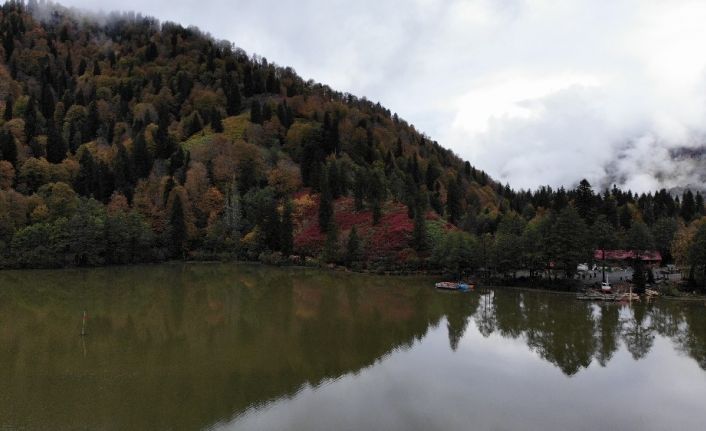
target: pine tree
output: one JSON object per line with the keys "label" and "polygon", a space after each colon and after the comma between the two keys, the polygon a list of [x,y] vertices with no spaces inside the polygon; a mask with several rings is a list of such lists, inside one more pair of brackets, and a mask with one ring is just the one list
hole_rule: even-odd
{"label": "pine tree", "polygon": [[417,251],[422,251],[428,249],[427,233],[425,215],[425,210],[423,205],[418,204],[414,215],[413,242],[413,248]]}
{"label": "pine tree", "polygon": [[334,214],[333,204],[333,200],[330,188],[327,171],[326,169],[322,169],[323,172],[321,176],[320,193],[320,200],[318,218],[319,225],[322,232],[326,232],[330,225]]}
{"label": "pine tree", "polygon": [[57,164],[62,162],[66,158],[68,149],[63,139],[52,121],[48,125],[47,147],[46,148],[47,160],[51,163]]}
{"label": "pine tree", "polygon": [[451,180],[449,183],[447,193],[447,201],[446,205],[448,220],[451,224],[456,224],[460,221],[462,213],[461,202],[461,190],[456,180]]}
{"label": "pine tree", "polygon": [[259,102],[257,100],[253,100],[251,104],[250,121],[255,124],[262,124],[263,121],[262,116],[261,106]]}
{"label": "pine tree", "polygon": [[83,138],[88,141],[90,141],[96,138],[97,132],[100,125],[100,121],[96,103],[93,101],[88,104],[88,111],[85,123]]}
{"label": "pine tree", "polygon": [[87,65],[85,58],[81,58],[81,60],[79,64],[78,75],[78,76],[82,76],[86,73]]}
{"label": "pine tree", "polygon": [[367,193],[367,182],[365,173],[363,168],[356,168],[354,175],[354,183],[353,187],[354,201],[354,206],[356,211],[361,211],[364,206],[363,204],[365,196]]}
{"label": "pine tree", "polygon": [[338,167],[338,163],[334,160],[329,160],[328,165],[328,175],[329,183],[331,194],[333,199],[339,199],[343,193],[342,188],[342,179],[339,173]]}
{"label": "pine tree", "polygon": [[241,109],[241,96],[239,87],[237,82],[235,78],[231,77],[229,81],[229,84],[226,89],[227,106],[226,109],[228,115],[238,115]]}
{"label": "pine tree", "polygon": [[146,178],[149,174],[152,168],[152,158],[145,139],[144,130],[138,132],[135,138],[132,155],[133,157],[133,163],[137,177],[138,178]]}
{"label": "pine tree", "polygon": [[217,133],[223,133],[224,129],[220,112],[218,109],[214,107],[211,112],[211,126],[214,132]]}
{"label": "pine tree", "polygon": [[11,120],[13,118],[14,100],[11,94],[6,98],[5,109],[3,117],[6,122]]}
{"label": "pine tree", "polygon": [[284,204],[281,225],[281,250],[284,256],[288,256],[292,254],[293,250],[293,229],[294,231],[292,215],[293,209],[291,200],[287,199]]}
{"label": "pine tree", "polygon": [[621,207],[619,211],[619,223],[622,228],[626,230],[630,229],[632,222],[632,215],[629,208],[627,204]]}
{"label": "pine tree", "polygon": [[361,260],[362,256],[362,245],[355,226],[353,226],[349,234],[346,246],[346,264],[349,266]]}
{"label": "pine tree", "polygon": [[278,211],[277,200],[273,198],[268,198],[265,205],[264,217],[260,224],[264,235],[264,240],[269,250],[274,251],[281,250],[281,241],[282,237],[281,224],[281,219]]}
{"label": "pine tree", "polygon": [[134,185],[135,178],[134,169],[132,162],[125,147],[122,143],[117,143],[117,152],[113,161],[114,183],[115,189],[130,199],[132,195],[132,188]]}
{"label": "pine tree", "polygon": [[585,178],[580,183],[576,190],[576,197],[575,202],[576,208],[579,214],[589,226],[593,223],[595,216],[594,207],[595,197],[590,184]]}
{"label": "pine tree", "polygon": [[17,163],[17,159],[18,155],[14,137],[9,132],[4,130],[0,130],[0,154],[2,154],[2,160],[10,162],[14,167]]}
{"label": "pine tree", "polygon": [[183,204],[180,195],[176,194],[173,201],[170,217],[170,233],[173,256],[185,258],[187,249],[187,229]]}
{"label": "pine tree", "polygon": [[11,30],[7,30],[3,38],[3,45],[5,53],[5,61],[9,63],[11,56],[14,51],[14,37]]}
{"label": "pine tree", "polygon": [[90,197],[94,195],[98,189],[97,184],[97,168],[93,157],[90,151],[85,146],[80,159],[80,165],[78,174],[74,182],[74,188],[79,195]]}
{"label": "pine tree", "polygon": [[24,116],[25,126],[24,132],[26,141],[28,142],[35,137],[37,130],[37,122],[36,101],[34,97],[30,96],[25,112]]}
{"label": "pine tree", "polygon": [[373,225],[378,225],[382,218],[382,205],[386,197],[386,188],[383,180],[384,174],[377,168],[371,172],[368,193],[369,204],[372,211],[372,219]]}
{"label": "pine tree", "polygon": [[334,220],[332,219],[327,227],[326,232],[326,236],[323,253],[323,260],[327,263],[334,263],[338,262],[339,258],[339,246],[338,242],[339,232],[338,227]]}
{"label": "pine tree", "polygon": [[706,210],[704,206],[704,199],[700,192],[697,192],[695,199],[695,211],[699,216],[703,216],[706,215]]}
{"label": "pine tree", "polygon": [[680,213],[681,216],[687,223],[691,221],[696,213],[696,205],[693,193],[689,189],[683,193],[682,203]]}

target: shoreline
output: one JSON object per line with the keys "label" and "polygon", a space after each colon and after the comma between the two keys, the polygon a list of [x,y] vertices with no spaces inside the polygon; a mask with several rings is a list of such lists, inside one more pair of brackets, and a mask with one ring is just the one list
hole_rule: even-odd
{"label": "shoreline", "polygon": [[[80,267],[76,266],[59,268],[8,268],[0,269],[0,274],[4,273],[31,271],[70,271],[97,270],[111,268],[131,268],[145,266],[172,265],[204,265],[227,264],[270,267],[274,268],[304,270],[315,270],[362,275],[392,277],[410,277],[428,278],[444,276],[442,271],[361,270],[352,269],[347,267],[326,265],[274,264],[259,261],[237,260],[169,260],[161,262],[148,262],[135,264],[88,266]],[[552,289],[545,287],[516,286],[497,284],[481,284],[485,288],[556,294],[567,296],[581,293],[576,290],[568,290]],[[673,301],[702,302],[706,303],[706,295],[682,296],[671,296],[662,294],[658,297]]]}

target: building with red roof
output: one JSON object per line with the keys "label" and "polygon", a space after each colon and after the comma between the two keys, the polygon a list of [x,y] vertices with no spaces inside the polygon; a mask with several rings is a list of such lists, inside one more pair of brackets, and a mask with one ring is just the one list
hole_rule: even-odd
{"label": "building with red roof", "polygon": [[631,250],[604,250],[598,249],[594,251],[594,260],[599,261],[605,260],[613,262],[632,262],[637,257],[647,264],[654,265],[659,265],[662,261],[662,257],[660,252],[655,250],[650,250],[640,251],[637,253]]}

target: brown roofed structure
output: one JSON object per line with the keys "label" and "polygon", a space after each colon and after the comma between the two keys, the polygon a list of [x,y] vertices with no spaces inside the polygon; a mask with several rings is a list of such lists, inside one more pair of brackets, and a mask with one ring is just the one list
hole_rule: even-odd
{"label": "brown roofed structure", "polygon": [[[626,261],[635,259],[635,252],[631,250],[602,250],[598,249],[594,251],[594,259],[597,260]],[[658,263],[662,261],[662,257],[659,251],[651,250],[647,250],[638,252],[640,260],[647,262],[654,263]]]}

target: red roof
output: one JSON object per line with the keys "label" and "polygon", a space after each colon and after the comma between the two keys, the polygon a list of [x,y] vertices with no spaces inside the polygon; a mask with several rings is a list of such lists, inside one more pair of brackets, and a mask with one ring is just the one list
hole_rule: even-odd
{"label": "red roof", "polygon": [[[631,250],[605,250],[605,260],[631,260],[635,258],[635,252]],[[652,250],[639,251],[639,258],[644,261],[655,262],[663,260],[660,253],[661,252]],[[603,250],[598,249],[594,251],[594,260],[604,260]]]}

